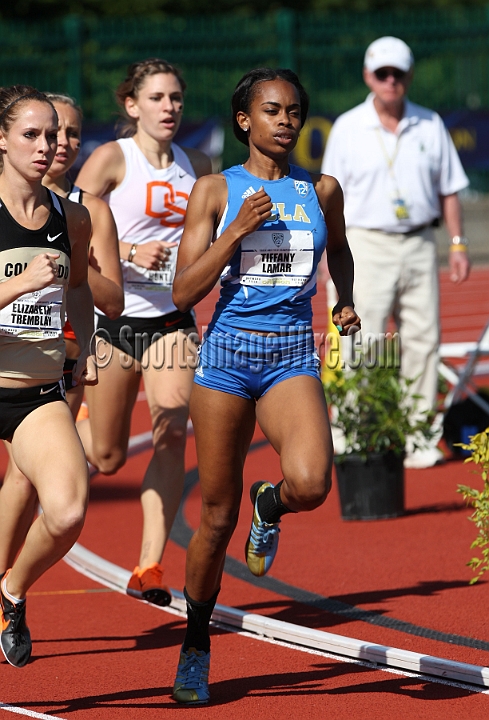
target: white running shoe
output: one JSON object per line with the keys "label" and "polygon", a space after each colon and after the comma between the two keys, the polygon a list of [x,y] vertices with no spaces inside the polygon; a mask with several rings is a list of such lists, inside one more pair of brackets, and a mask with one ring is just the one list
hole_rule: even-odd
{"label": "white running shoe", "polygon": [[410,469],[420,469],[432,467],[445,461],[445,457],[440,449],[436,447],[428,447],[424,448],[419,448],[407,454],[404,460],[404,467]]}

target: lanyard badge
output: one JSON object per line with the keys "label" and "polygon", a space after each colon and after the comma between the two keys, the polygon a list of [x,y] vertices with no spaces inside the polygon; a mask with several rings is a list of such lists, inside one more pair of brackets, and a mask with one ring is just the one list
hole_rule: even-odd
{"label": "lanyard badge", "polygon": [[398,151],[400,139],[400,135],[397,139],[395,148],[393,154],[389,155],[385,146],[380,129],[376,128],[378,139],[389,170],[389,174],[392,180],[395,189],[392,195],[392,203],[397,220],[401,221],[409,219],[410,216],[406,201],[401,195],[399,191],[396,177],[394,171],[394,164]]}
{"label": "lanyard badge", "polygon": [[399,220],[406,220],[410,217],[408,208],[404,199],[398,195],[391,200],[393,204],[396,217]]}

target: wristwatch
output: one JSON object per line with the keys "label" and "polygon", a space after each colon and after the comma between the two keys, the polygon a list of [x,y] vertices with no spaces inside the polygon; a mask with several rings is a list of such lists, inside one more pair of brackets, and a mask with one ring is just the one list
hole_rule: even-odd
{"label": "wristwatch", "polygon": [[456,235],[451,238],[451,245],[453,246],[457,246],[459,245],[467,247],[469,244],[468,238],[464,236],[462,236]]}
{"label": "wristwatch", "polygon": [[460,252],[467,253],[469,241],[465,236],[460,236],[456,235],[451,238],[451,242],[449,248],[450,252]]}

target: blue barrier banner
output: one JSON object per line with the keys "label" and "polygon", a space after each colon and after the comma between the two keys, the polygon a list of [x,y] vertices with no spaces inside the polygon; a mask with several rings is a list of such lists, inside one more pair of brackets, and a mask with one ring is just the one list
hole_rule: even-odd
{"label": "blue barrier banner", "polygon": [[471,110],[463,109],[441,115],[451,135],[465,169],[470,170],[489,170],[489,110]]}
{"label": "blue barrier banner", "polygon": [[[461,159],[463,165],[466,170],[489,170],[489,110],[473,110],[463,109],[441,114],[446,126],[450,133]],[[304,127],[292,157],[292,162],[312,172],[319,172],[326,142],[335,117],[331,116],[313,116],[308,119]]]}
{"label": "blue barrier banner", "polygon": [[[466,170],[489,170],[489,110],[473,110],[463,109],[442,114],[443,119],[451,135]],[[308,119],[301,133],[299,140],[292,156],[292,162],[312,172],[316,172],[320,170],[323,153],[335,116],[322,116],[316,115]],[[176,142],[184,146],[200,149],[212,158],[215,171],[219,166],[219,161],[222,155],[224,142],[224,133],[221,122],[215,118],[202,122],[191,122],[183,121],[176,138]],[[74,176],[85,160],[98,145],[116,139],[114,125],[85,122],[83,128],[82,149],[72,172]]]}

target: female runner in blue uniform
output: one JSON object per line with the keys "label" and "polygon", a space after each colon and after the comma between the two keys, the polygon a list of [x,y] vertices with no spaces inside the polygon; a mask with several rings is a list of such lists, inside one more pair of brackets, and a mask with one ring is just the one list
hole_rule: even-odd
{"label": "female runner in blue uniform", "polygon": [[339,296],[332,318],[344,335],[359,329],[361,323],[352,306],[353,262],[345,234],[342,190],[331,176],[313,175],[288,163],[307,115],[308,97],[292,70],[253,69],[237,84],[232,101],[234,132],[239,141],[249,146],[249,158],[243,165],[198,180],[190,197],[184,233],[179,252],[172,296],[180,312],[198,303],[221,278],[221,295],[200,352],[190,404],[196,440],[202,500],[201,524],[188,546],[186,569],[187,628],[173,691],[174,700],[188,705],[209,701],[208,678],[210,655],[209,622],[220,587],[226,550],[237,522],[242,492],[243,466],[257,420],[263,432],[280,456],[283,480],[274,487],[270,482],[257,482],[252,486],[253,520],[245,551],[248,568],[257,576],[270,570],[277,548],[281,515],[315,509],[323,503],[331,487],[332,443],[327,409],[319,374],[319,362],[313,346],[311,297],[315,294],[316,267],[326,246],[329,268]]}

